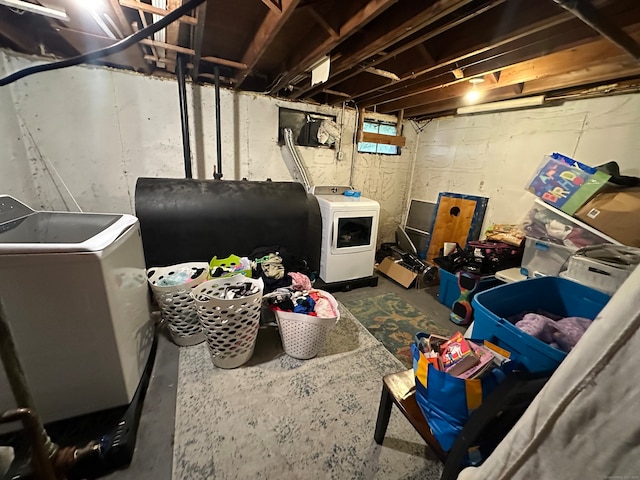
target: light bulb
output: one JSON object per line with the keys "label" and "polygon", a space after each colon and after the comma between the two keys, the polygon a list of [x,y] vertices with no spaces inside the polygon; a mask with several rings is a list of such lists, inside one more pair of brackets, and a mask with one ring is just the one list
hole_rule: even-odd
{"label": "light bulb", "polygon": [[481,96],[480,92],[476,89],[474,88],[465,94],[464,98],[467,103],[475,103],[479,100]]}

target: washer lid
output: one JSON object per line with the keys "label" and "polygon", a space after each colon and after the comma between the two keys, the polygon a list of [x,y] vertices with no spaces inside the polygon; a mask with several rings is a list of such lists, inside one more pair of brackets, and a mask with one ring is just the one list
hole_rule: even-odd
{"label": "washer lid", "polygon": [[76,252],[98,251],[105,248],[138,221],[132,215],[34,211],[25,205],[10,197],[5,196],[0,198],[2,205],[0,220],[0,253],[9,254],[13,253]]}

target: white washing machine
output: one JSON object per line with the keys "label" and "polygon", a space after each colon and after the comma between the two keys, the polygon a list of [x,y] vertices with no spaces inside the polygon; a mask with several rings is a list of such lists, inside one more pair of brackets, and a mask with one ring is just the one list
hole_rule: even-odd
{"label": "white washing machine", "polygon": [[320,270],[320,278],[326,283],[346,281],[373,276],[380,207],[378,202],[369,198],[347,196],[337,193],[345,191],[346,187],[324,187],[329,190],[319,190],[317,186],[315,191],[322,217],[322,236]]}
{"label": "white washing machine", "polygon": [[[10,196],[0,196],[0,296],[37,409],[45,422],[69,418],[130,403],[140,381],[153,340],[153,330],[141,237],[137,218],[130,215],[35,211]],[[16,407],[4,370],[0,368],[0,412]]]}

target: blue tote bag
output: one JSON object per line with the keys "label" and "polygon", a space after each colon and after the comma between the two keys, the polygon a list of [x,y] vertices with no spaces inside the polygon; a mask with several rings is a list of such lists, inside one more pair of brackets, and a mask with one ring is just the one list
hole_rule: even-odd
{"label": "blue tote bag", "polygon": [[416,389],[416,400],[431,429],[433,434],[444,451],[449,451],[469,418],[470,414],[481,405],[486,398],[506,377],[513,369],[514,362],[510,362],[504,367],[494,369],[480,379],[463,379],[455,377],[446,372],[437,370],[427,359],[414,343],[412,350]]}

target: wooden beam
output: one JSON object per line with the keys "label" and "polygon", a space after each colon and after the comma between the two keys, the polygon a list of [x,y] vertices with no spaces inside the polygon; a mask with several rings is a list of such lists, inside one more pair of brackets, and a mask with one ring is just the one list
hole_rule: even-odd
{"label": "wooden beam", "polygon": [[[496,37],[494,41],[488,43],[483,40],[470,46],[462,51],[442,59],[436,64],[405,75],[391,87],[392,92],[381,95],[376,95],[376,89],[371,89],[354,94],[354,98],[361,98],[360,102],[367,106],[378,105],[389,101],[393,101],[416,93],[421,90],[419,86],[412,87],[409,83],[427,74],[443,68],[449,68],[458,64],[462,64],[466,60],[485,53],[496,55],[493,50],[503,47],[507,48],[509,44],[560,25],[573,19],[569,13],[562,13],[551,17],[525,26]],[[398,90],[402,92],[400,97],[394,92]]]}
{"label": "wooden beam", "polygon": [[[640,67],[635,63],[630,62],[628,57],[621,55],[610,60],[616,60],[628,63],[621,66],[616,62],[596,65],[585,70],[575,71],[553,77],[527,82],[524,88],[523,95],[533,95],[550,92],[556,90],[565,91],[572,88],[579,88],[580,86],[601,84],[617,80],[622,76],[629,77],[637,77],[640,73]],[[465,105],[461,98],[454,98],[445,101],[416,107],[405,111],[405,115],[410,118],[425,117],[434,117],[441,116],[444,112],[454,113],[457,108]],[[506,100],[514,97],[513,92],[508,90],[512,87],[502,87],[503,89],[494,90],[485,98],[486,102]],[[549,99],[553,101],[553,96]]]}
{"label": "wooden beam", "polygon": [[310,14],[315,21],[325,29],[330,36],[335,38],[339,37],[339,33],[326,21],[324,17],[317,12],[312,6],[311,6],[304,10]]}
{"label": "wooden beam", "polygon": [[[385,15],[385,19],[369,31],[364,32],[348,45],[346,50],[355,53],[345,56],[332,67],[331,77],[335,78],[355,65],[360,64],[375,54],[385,50],[418,31],[425,28],[470,3],[472,0],[439,0],[425,9],[421,2],[412,2],[402,5],[402,9],[398,8],[394,9]],[[312,87],[306,87],[293,98],[299,98],[309,92],[309,96],[314,95]],[[379,58],[389,58],[389,51],[371,63],[372,66],[380,63]],[[330,80],[326,83],[327,87],[335,85],[339,82]],[[341,77],[339,81],[350,77]],[[390,29],[389,25],[394,25]]]}
{"label": "wooden beam", "polygon": [[[136,47],[134,48],[127,49],[128,55],[131,57],[132,65],[136,70],[143,71],[147,73],[151,73],[151,68],[148,62],[144,60],[145,51],[140,45],[136,45]],[[117,0],[109,0],[109,5],[118,22],[120,29],[125,37],[133,34],[133,30],[128,21],[120,5]]]}
{"label": "wooden beam", "polygon": [[604,16],[588,1],[569,2],[565,1],[558,1],[557,3],[599,33],[605,38],[628,54],[635,60],[640,62],[640,45],[633,39]]}
{"label": "wooden beam", "polygon": [[[165,40],[167,44],[178,45],[180,22],[173,22],[165,28],[166,33]],[[167,61],[167,70],[172,73],[175,73],[176,65],[177,52],[173,50],[167,50],[165,54]],[[182,0],[166,0],[167,11],[171,11],[181,6],[183,2]]]}
{"label": "wooden beam", "polygon": [[[82,31],[52,25],[53,30],[56,32],[76,50],[80,53],[85,53],[110,46],[119,40],[101,35],[92,34]],[[143,55],[141,59],[137,61],[137,56],[140,51],[137,44],[123,51],[98,60],[99,63],[105,63],[131,67],[135,69],[135,65],[131,65],[135,58],[136,62],[141,61],[148,65]]]}
{"label": "wooden beam", "polygon": [[399,78],[397,74],[385,70],[379,69],[372,67],[368,67],[364,69],[365,72],[393,80],[399,80]]}
{"label": "wooden beam", "polygon": [[368,132],[362,132],[361,139],[360,141],[364,142],[368,142],[380,144],[394,145],[395,146],[404,147],[406,144],[406,137],[402,136],[397,136]]}
{"label": "wooden beam", "polygon": [[398,113],[397,121],[396,126],[396,132],[399,134],[401,134],[402,130],[402,124],[404,117],[404,109],[401,109]]}
{"label": "wooden beam", "polygon": [[16,26],[15,21],[16,16],[6,9],[0,9],[0,36],[6,39],[19,49],[23,50],[24,52],[31,53],[39,51],[39,45],[36,36],[27,31],[23,28]]}
{"label": "wooden beam", "polygon": [[273,0],[262,0],[263,3],[271,10],[278,14],[282,14],[282,2],[278,0],[279,1]]}
{"label": "wooden beam", "polygon": [[[571,84],[578,85],[581,80],[585,84],[593,81],[599,81],[603,66],[607,69],[619,71],[619,66],[624,65],[629,68],[634,66],[633,60],[620,55],[619,51],[606,40],[599,40],[578,47],[565,50],[536,59],[515,64],[503,69],[500,78],[500,84],[484,85],[480,90],[486,93],[498,89],[512,97],[526,94],[541,93],[545,90],[535,90],[536,80],[540,85],[542,79],[549,79],[545,86],[555,89],[562,88],[562,83],[555,80],[573,72]],[[469,89],[468,85],[457,81],[442,85],[427,92],[384,105],[379,108],[380,113],[390,113],[404,108],[406,114],[412,114],[422,106],[462,97]],[[640,38],[640,24],[634,28],[632,33],[635,38]],[[598,75],[595,80],[593,75]],[[605,76],[605,78],[616,78]]]}
{"label": "wooden beam", "polygon": [[172,44],[149,39],[144,39],[140,41],[141,44],[163,48],[169,51],[180,53],[183,53],[189,55],[193,55],[196,53],[193,49]]}
{"label": "wooden beam", "polygon": [[191,46],[195,52],[192,60],[193,66],[191,69],[191,76],[193,81],[197,81],[200,71],[200,65],[201,59],[206,16],[206,9],[207,3],[205,2],[197,7],[196,14],[196,18],[198,22],[194,29],[192,29],[191,36]]}
{"label": "wooden beam", "polygon": [[363,128],[365,116],[365,109],[361,107],[358,111],[359,115],[358,114],[358,118],[357,137],[358,141],[362,141]]}
{"label": "wooden beam", "polygon": [[[139,42],[144,45],[152,46],[162,48],[191,56],[195,56],[195,50],[187,47],[183,47],[149,39],[144,39]],[[86,32],[73,30],[60,27],[56,27],[55,30],[60,33],[69,33],[98,40],[101,42],[101,46],[105,47],[111,45],[117,41],[108,37],[92,34]],[[200,61],[210,63],[227,66],[240,69],[246,67],[246,65],[238,62],[217,57],[209,56],[201,57]],[[156,61],[161,60],[156,56],[145,55],[147,61]],[[194,66],[191,62],[190,69]]]}
{"label": "wooden beam", "polygon": [[[421,90],[419,84],[416,80],[427,74],[437,74],[440,69],[477,62],[477,59],[471,59],[485,53],[486,57],[497,56],[503,54],[500,50],[510,51],[513,47],[509,44],[520,41],[525,46],[529,37],[537,35],[541,38],[545,36],[550,37],[563,33],[562,29],[552,28],[574,20],[573,16],[567,12],[543,18],[538,15],[539,20],[533,21],[530,15],[520,12],[518,16],[514,19],[512,29],[497,37],[492,30],[479,30],[475,44],[445,56],[439,60],[437,64],[401,75],[401,81],[391,85],[387,92],[382,95],[376,92],[377,88],[353,93],[353,98],[359,98],[358,102],[368,107],[413,94]],[[593,0],[594,4],[605,5],[612,3],[611,0]],[[552,44],[549,38],[545,45],[545,41],[540,41],[541,45],[545,48]],[[526,2],[527,6],[531,5],[534,13],[538,7],[535,3]],[[389,90],[401,92],[400,96],[389,92]],[[470,26],[466,25],[460,28],[467,28]],[[544,32],[551,29],[549,33]]]}
{"label": "wooden beam", "polygon": [[[165,16],[172,12],[169,10],[165,10],[137,0],[118,0],[118,3],[122,6],[130,8],[139,10],[144,12],[158,15]],[[179,18],[178,21],[184,23],[192,25],[197,25],[197,19],[194,17],[185,15]]]}
{"label": "wooden beam", "polygon": [[205,56],[201,57],[201,61],[216,64],[230,67],[243,70],[247,68],[247,64],[230,60],[217,57],[213,56]]}
{"label": "wooden beam", "polygon": [[339,38],[331,37],[325,40],[313,47],[306,53],[300,54],[289,60],[288,65],[284,70],[288,72],[280,82],[285,85],[301,73],[307,70],[322,57],[328,54],[339,44],[344,41],[386,10],[399,0],[369,0],[366,4],[342,25],[339,30]]}
{"label": "wooden beam", "polygon": [[247,65],[234,79],[235,87],[239,88],[246,79],[252,72],[259,60],[260,60],[282,28],[289,19],[300,2],[300,0],[282,0],[282,8],[281,12],[269,11],[262,22],[250,44],[243,56],[241,62]]}
{"label": "wooden beam", "polygon": [[346,93],[329,89],[325,89],[321,92],[326,93],[332,95],[346,98],[350,98],[350,95]]}
{"label": "wooden beam", "polygon": [[[432,65],[436,63],[435,59],[429,50],[424,44],[424,42],[417,45],[416,44],[416,49],[420,55],[421,55],[428,65]],[[384,54],[383,57],[379,57],[384,58]]]}

